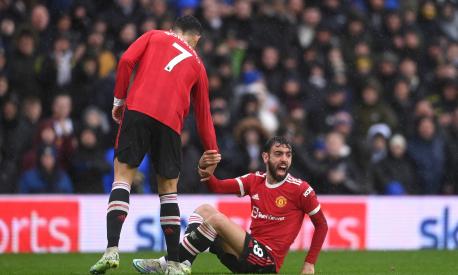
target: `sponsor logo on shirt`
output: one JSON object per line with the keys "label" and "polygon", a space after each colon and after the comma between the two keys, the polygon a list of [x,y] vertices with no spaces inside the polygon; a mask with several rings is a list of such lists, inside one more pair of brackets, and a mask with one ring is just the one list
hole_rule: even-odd
{"label": "sponsor logo on shirt", "polygon": [[310,187],[303,193],[304,197],[306,197],[314,190],[312,189],[314,188]]}
{"label": "sponsor logo on shirt", "polygon": [[287,200],[284,196],[280,196],[275,199],[275,203],[277,207],[281,208],[285,206],[286,206],[287,202]]}
{"label": "sponsor logo on shirt", "polygon": [[251,214],[251,217],[255,219],[261,219],[275,221],[281,221],[285,220],[285,218],[284,216],[280,217],[271,215],[269,214],[265,214],[260,211],[258,207],[254,206],[253,206]]}
{"label": "sponsor logo on shirt", "polygon": [[255,200],[259,200],[259,196],[260,195],[256,194],[252,196],[252,199]]}

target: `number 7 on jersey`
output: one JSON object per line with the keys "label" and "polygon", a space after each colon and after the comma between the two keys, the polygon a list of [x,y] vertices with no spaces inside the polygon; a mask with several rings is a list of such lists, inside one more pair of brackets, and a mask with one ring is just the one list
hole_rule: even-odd
{"label": "number 7 on jersey", "polygon": [[173,59],[169,61],[169,63],[165,66],[164,70],[171,72],[176,65],[185,59],[191,57],[192,55],[192,54],[175,42],[174,42],[172,46],[180,51],[181,53],[173,58]]}

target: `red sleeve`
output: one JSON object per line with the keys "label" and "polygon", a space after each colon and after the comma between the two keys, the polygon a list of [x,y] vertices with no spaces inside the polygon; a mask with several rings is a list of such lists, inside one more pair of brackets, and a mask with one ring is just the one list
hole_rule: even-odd
{"label": "red sleeve", "polygon": [[211,191],[215,193],[228,194],[240,194],[240,189],[239,184],[236,179],[229,179],[221,180],[212,175],[210,179],[207,181],[207,185]]}
{"label": "red sleeve", "polygon": [[114,97],[120,99],[125,99],[127,96],[127,92],[130,82],[130,77],[135,66],[139,61],[141,59],[144,52],[147,47],[149,40],[151,36],[156,31],[149,31],[140,37],[129,46],[122,56],[119,62],[117,69],[116,80],[114,92]]}
{"label": "red sleeve", "polygon": [[241,197],[249,193],[249,186],[250,182],[249,177],[253,174],[248,174],[243,176],[231,179],[220,180],[216,178],[213,174],[210,179],[207,181],[207,185],[211,191],[215,193],[230,194],[235,194]]}
{"label": "red sleeve", "polygon": [[212,119],[210,110],[208,85],[208,81],[206,72],[204,66],[202,65],[201,73],[197,82],[193,87],[192,96],[197,127],[198,132],[202,143],[205,150],[218,150],[215,132]]}
{"label": "red sleeve", "polygon": [[327,234],[328,228],[327,222],[322,210],[319,210],[318,212],[310,216],[310,218],[315,228],[312,239],[310,247],[305,261],[312,264],[316,263],[318,257]]}
{"label": "red sleeve", "polygon": [[300,194],[299,202],[300,206],[299,206],[306,214],[310,216],[315,214],[316,213],[320,210],[320,205],[318,201],[317,197],[312,187],[307,184],[309,183],[303,182],[300,188],[301,189]]}
{"label": "red sleeve", "polygon": [[310,248],[305,261],[314,265],[316,261],[320,252],[328,230],[327,223],[324,215],[315,193],[312,187],[308,183],[302,182],[301,189],[299,201],[301,209],[309,216],[315,228],[311,243]]}

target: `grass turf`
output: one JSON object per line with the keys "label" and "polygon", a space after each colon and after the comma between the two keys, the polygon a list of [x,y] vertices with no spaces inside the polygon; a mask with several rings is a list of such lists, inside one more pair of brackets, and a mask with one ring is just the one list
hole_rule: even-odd
{"label": "grass turf", "polygon": [[[411,274],[446,275],[458,274],[458,250],[453,251],[401,251],[379,252],[331,251],[322,253],[316,266],[315,274],[323,275],[328,274],[351,275],[356,274],[375,275],[394,274],[407,275]],[[89,267],[98,260],[101,254],[89,254],[8,254],[0,255],[0,274],[54,275],[67,274],[88,274]],[[193,274],[229,274],[228,270],[218,262],[217,258],[213,255],[206,253],[198,257],[193,267]],[[131,265],[131,259],[138,258],[157,257],[161,255],[157,253],[121,253],[121,266],[117,270],[106,272],[110,275],[138,274]],[[305,254],[304,252],[291,252],[286,259],[280,273],[285,274],[299,274]]]}

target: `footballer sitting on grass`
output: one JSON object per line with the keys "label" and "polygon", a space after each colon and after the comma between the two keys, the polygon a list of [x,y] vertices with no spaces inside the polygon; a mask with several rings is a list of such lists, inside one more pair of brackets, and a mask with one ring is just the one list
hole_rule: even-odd
{"label": "footballer sitting on grass", "polygon": [[[290,246],[296,237],[302,225],[305,214],[309,216],[315,228],[310,247],[301,271],[302,274],[314,274],[314,267],[327,233],[327,223],[314,191],[307,182],[293,177],[288,172],[292,159],[292,151],[290,143],[284,137],[274,137],[267,142],[263,150],[262,157],[266,167],[266,173],[260,172],[252,173],[233,179],[220,180],[207,171],[214,171],[210,169],[204,169],[219,162],[219,154],[212,150],[205,151],[199,162],[199,173],[210,189],[215,193],[236,194],[240,196],[250,195],[251,199],[251,224],[249,233],[210,205],[205,204],[198,207],[189,218],[189,223],[180,246],[180,262],[190,267],[198,254],[209,248],[229,270],[235,273],[278,273]],[[166,270],[167,264],[165,257],[157,259],[133,259],[133,266],[141,273],[161,274]]]}

